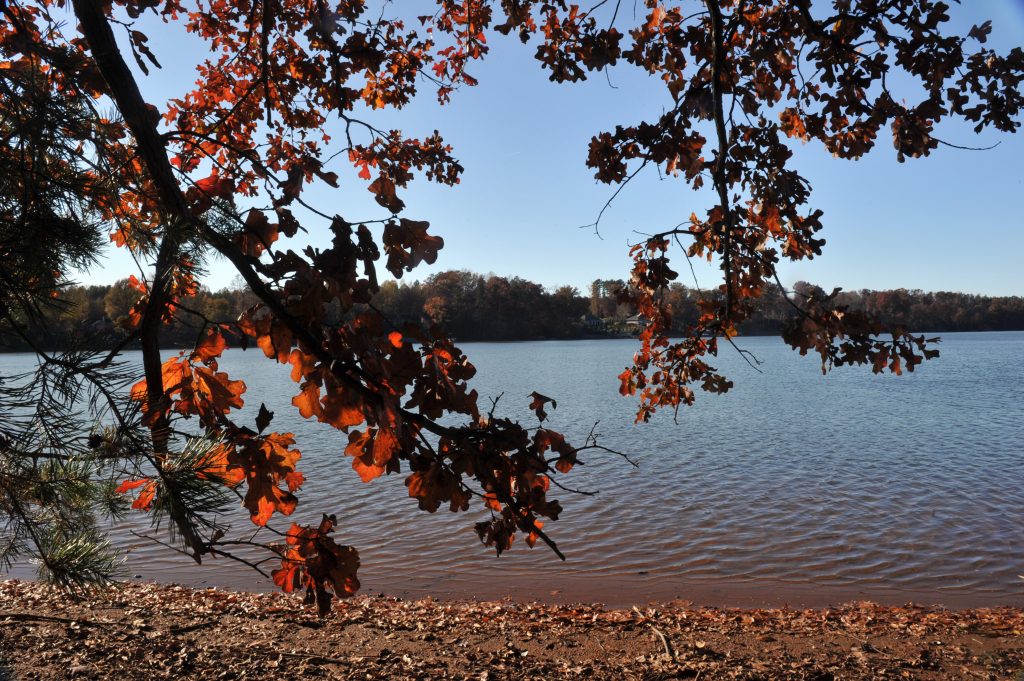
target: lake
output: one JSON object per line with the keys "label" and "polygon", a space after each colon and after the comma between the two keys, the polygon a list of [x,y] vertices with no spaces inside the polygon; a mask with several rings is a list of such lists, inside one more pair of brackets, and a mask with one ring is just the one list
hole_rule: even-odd
{"label": "lake", "polygon": [[[943,334],[942,356],[901,377],[873,375],[867,367],[843,367],[823,376],[814,357],[800,357],[776,338],[747,338],[740,343],[762,361],[759,374],[729,347],[717,363],[736,384],[726,396],[699,393],[696,406],[681,410],[676,424],[667,411],[648,424],[633,425],[634,400],[619,396],[616,375],[628,364],[637,344],[630,340],[462,344],[479,371],[473,382],[484,404],[502,392],[498,413],[532,420],[527,396],[533,389],[558,400],[549,422],[580,444],[596,421],[602,444],[625,452],[640,464],[637,470],[611,454],[589,453],[563,482],[596,495],[557,494],[565,509],[562,519],[545,526],[569,559],[563,563],[541,544],[531,550],[520,540],[501,558],[479,543],[471,526],[488,514],[479,503],[466,513],[421,513],[397,474],[362,484],[343,454],[345,434],[300,418],[288,402],[295,389],[286,367],[273,364],[257,352],[228,351],[220,367],[247,382],[246,413],[253,416],[261,401],[276,413],[274,429],[295,431],[307,480],[295,518],[309,522],[325,512],[339,516],[338,541],[360,549],[363,592],[408,596],[600,601],[613,605],[676,599],[719,605],[822,605],[861,598],[893,603],[913,601],[960,607],[1024,602],[1024,455],[1024,332]],[[268,588],[249,568],[220,559],[197,566],[188,559],[127,533],[146,521],[138,516],[114,529],[115,544],[128,551],[128,572],[144,579],[250,589]],[[31,355],[0,355],[0,375],[28,369]],[[240,512],[236,529],[248,522]]]}

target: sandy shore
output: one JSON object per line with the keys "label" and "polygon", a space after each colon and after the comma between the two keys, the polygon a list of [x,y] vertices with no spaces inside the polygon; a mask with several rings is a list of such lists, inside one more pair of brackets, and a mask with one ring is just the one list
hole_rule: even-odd
{"label": "sandy shore", "polygon": [[955,611],[910,606],[892,607],[856,602],[834,609],[711,609],[672,603],[656,608],[608,609],[590,605],[549,605],[491,602],[405,601],[381,597],[361,597],[340,603],[323,621],[297,597],[133,583],[76,601],[32,582],[0,581],[0,679],[116,678],[121,679],[280,679],[310,677],[357,679],[649,679],[862,679],[885,678],[958,679],[1024,679],[1024,610],[1012,608]]}

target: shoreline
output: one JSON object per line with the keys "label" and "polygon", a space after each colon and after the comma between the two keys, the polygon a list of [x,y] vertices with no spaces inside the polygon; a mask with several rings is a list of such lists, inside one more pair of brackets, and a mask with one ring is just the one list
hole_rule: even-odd
{"label": "shoreline", "polygon": [[[722,575],[716,578],[679,576],[671,578],[658,571],[645,574],[503,574],[495,575],[482,570],[443,575],[408,574],[384,579],[372,571],[363,576],[359,596],[413,600],[428,598],[447,603],[498,601],[555,606],[586,603],[614,610],[652,604],[678,603],[711,608],[803,608],[822,609],[862,600],[884,606],[914,605],[957,611],[999,607],[1024,608],[1024,579],[1002,590],[955,585],[949,587],[898,585],[881,580],[852,583],[816,582]],[[198,590],[213,589],[243,593],[271,594],[280,591],[270,580],[234,564],[195,571],[195,565],[183,561],[154,569],[153,564],[135,563],[127,566],[122,583],[134,585],[171,585]],[[5,580],[33,582],[38,578],[35,569],[22,563],[5,572],[0,571],[0,584]]]}
{"label": "shoreline", "polygon": [[919,606],[895,607],[859,602],[823,609],[704,608],[678,602],[649,607],[609,608],[589,604],[551,605],[507,601],[445,601],[364,596],[337,603],[327,619],[317,619],[314,607],[303,607],[301,597],[153,584],[129,583],[79,599],[57,594],[38,582],[0,581],[0,679],[115,678],[294,678],[431,679],[608,678],[667,679],[671,678],[852,679],[888,677],[933,679],[954,678],[1015,679],[1024,669],[1024,609],[1006,607],[957,611]]}
{"label": "shoreline", "polygon": [[[478,576],[451,577],[445,579],[408,577],[402,582],[379,583],[370,575],[364,582],[360,595],[411,600],[426,598],[455,603],[477,600],[528,603],[556,606],[578,603],[589,603],[612,609],[630,608],[637,604],[688,603],[698,607],[723,608],[825,608],[856,601],[869,601],[886,607],[913,604],[956,611],[997,607],[1024,608],[1024,593],[992,590],[932,589],[901,587],[879,583],[847,584],[843,585],[757,579],[697,579],[665,581],[660,575],[642,576],[625,575],[575,578],[542,578],[543,586],[537,584],[537,578],[523,575],[503,575],[499,583],[484,580]],[[279,589],[269,581],[247,573],[244,580],[220,581],[214,573],[210,579],[176,579],[168,575],[133,577],[131,583],[173,583],[196,589],[214,588],[239,592],[270,593]]]}
{"label": "shoreline", "polygon": [[[542,337],[519,339],[477,340],[468,340],[452,339],[460,346],[482,344],[518,344],[548,342],[561,342],[607,340],[640,340],[637,334],[622,333],[624,334],[590,334],[561,337]],[[1007,334],[1024,332],[1024,328],[1018,329],[980,329],[949,331],[913,331],[912,335],[937,335],[943,338],[953,335],[968,334]],[[782,338],[782,334],[775,332],[740,333],[736,338]],[[36,352],[29,349],[16,349],[0,348],[0,355],[14,355],[19,354],[36,356]],[[166,351],[192,350],[192,346],[170,344],[161,348]],[[46,352],[57,353],[64,352],[66,348],[44,347],[40,348]],[[139,352],[140,348],[134,344],[130,344],[124,348],[124,352]],[[682,334],[673,334],[668,336],[669,340],[680,340],[688,337]],[[245,351],[254,347],[245,348],[233,345],[230,349]],[[106,346],[95,349],[98,353],[106,350]]]}

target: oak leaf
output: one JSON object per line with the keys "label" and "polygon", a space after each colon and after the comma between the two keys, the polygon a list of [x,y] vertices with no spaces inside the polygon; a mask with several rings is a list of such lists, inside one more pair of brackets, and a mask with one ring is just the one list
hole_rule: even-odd
{"label": "oak leaf", "polygon": [[557,402],[553,399],[540,394],[535,391],[530,394],[532,400],[530,403],[529,408],[534,411],[537,417],[540,421],[544,421],[547,416],[544,406],[546,403],[550,402],[553,408],[557,408]]}
{"label": "oak leaf", "polygon": [[216,358],[220,356],[227,347],[226,341],[219,327],[211,327],[196,347],[191,356],[192,361],[197,360],[207,364]]}
{"label": "oak leaf", "polygon": [[119,494],[125,494],[132,490],[142,487],[135,497],[131,506],[134,510],[140,510],[145,512],[151,510],[156,490],[156,482],[149,478],[142,478],[134,480],[124,480],[114,491]]}

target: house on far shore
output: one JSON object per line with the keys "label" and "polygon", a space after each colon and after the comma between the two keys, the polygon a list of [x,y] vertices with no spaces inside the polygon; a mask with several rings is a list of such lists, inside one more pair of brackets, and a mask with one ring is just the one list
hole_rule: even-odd
{"label": "house on far shore", "polygon": [[589,330],[596,331],[603,329],[605,325],[604,320],[589,313],[583,314],[585,315],[580,316],[578,320],[583,327]]}
{"label": "house on far shore", "polygon": [[644,329],[650,324],[650,320],[640,314],[636,314],[625,319],[625,325],[627,329]]}

